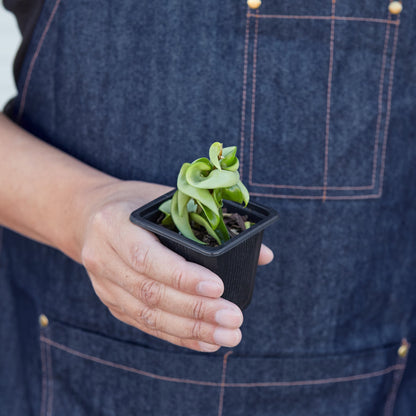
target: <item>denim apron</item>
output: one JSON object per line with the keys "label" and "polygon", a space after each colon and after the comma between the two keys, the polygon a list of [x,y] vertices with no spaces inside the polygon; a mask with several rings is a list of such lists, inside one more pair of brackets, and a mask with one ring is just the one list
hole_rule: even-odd
{"label": "denim apron", "polygon": [[18,80],[18,96],[8,110],[10,117],[35,135],[86,163],[121,179],[150,181],[174,186],[180,164],[205,154],[214,139],[239,147],[242,176],[254,200],[276,208],[281,220],[265,233],[265,241],[277,254],[273,264],[259,268],[252,303],[246,311],[241,345],[209,354],[188,351],[145,334],[114,319],[94,293],[85,270],[59,252],[4,229],[0,268],[2,300],[1,415],[155,415],[392,416],[416,415],[416,355],[410,344],[416,341],[416,139],[415,135],[416,73],[416,1],[404,0],[402,14],[389,14],[389,0],[279,0],[265,0],[258,10],[248,9],[244,0],[170,1],[46,0]]}

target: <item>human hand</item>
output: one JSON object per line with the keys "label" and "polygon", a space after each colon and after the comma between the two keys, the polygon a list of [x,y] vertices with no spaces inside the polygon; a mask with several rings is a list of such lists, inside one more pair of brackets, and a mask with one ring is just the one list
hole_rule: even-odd
{"label": "human hand", "polygon": [[[130,223],[129,218],[131,212],[138,207],[167,192],[169,188],[149,183],[120,181],[89,166],[33,136],[0,114],[0,178],[7,178],[7,186],[0,187],[0,224],[30,238],[60,250],[74,260],[84,264],[97,294],[113,315],[123,321],[145,332],[176,344],[202,351],[215,351],[221,346],[236,346],[241,338],[240,328],[243,319],[241,311],[232,303],[220,298],[223,290],[223,284],[219,277],[203,267],[190,263],[161,245],[155,236]],[[263,248],[259,263],[264,264],[271,260],[273,254]]]}
{"label": "human hand", "polygon": [[[220,297],[224,289],[221,279],[206,268],[186,261],[180,256],[163,246],[154,235],[130,223],[129,218],[130,213],[139,206],[168,191],[166,187],[138,182],[123,182],[119,181],[98,190],[94,196],[95,202],[88,215],[88,224],[83,238],[82,261],[89,275],[96,294],[116,318],[149,334],[177,345],[199,351],[214,352],[222,346],[235,347],[241,340],[240,327],[243,321],[242,312],[236,305]],[[271,250],[263,246],[258,264],[267,264],[273,257]]]}

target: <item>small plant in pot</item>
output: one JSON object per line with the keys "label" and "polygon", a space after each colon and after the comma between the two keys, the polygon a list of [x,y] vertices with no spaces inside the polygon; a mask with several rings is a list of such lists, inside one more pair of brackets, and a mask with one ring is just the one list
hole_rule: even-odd
{"label": "small plant in pot", "polygon": [[156,234],[162,243],[188,260],[208,268],[221,277],[225,288],[223,297],[235,303],[243,310],[249,305],[252,295],[257,265],[264,229],[278,218],[274,210],[249,201],[249,193],[241,181],[238,170],[239,162],[236,156],[237,148],[233,146],[224,148],[220,142],[214,142],[209,149],[209,158],[200,158],[191,163],[184,163],[179,172],[177,182],[177,189],[168,193],[131,213],[131,222]]}

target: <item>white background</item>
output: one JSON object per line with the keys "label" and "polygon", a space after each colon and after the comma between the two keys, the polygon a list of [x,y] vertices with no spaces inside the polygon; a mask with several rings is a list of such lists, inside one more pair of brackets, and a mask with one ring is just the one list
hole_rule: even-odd
{"label": "white background", "polygon": [[16,94],[16,90],[13,75],[13,61],[21,40],[20,33],[14,16],[4,8],[0,0],[0,112],[3,108],[5,103]]}

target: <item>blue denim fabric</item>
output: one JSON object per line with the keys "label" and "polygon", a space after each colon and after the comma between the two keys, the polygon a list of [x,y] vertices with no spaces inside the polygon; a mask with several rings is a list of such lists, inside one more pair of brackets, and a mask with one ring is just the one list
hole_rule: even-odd
{"label": "blue denim fabric", "polygon": [[[416,144],[415,140],[416,60],[416,2],[403,0],[404,11],[398,16],[388,15],[388,1],[343,1],[265,0],[258,12],[248,10],[244,1],[166,2],[46,0],[18,82],[19,95],[8,112],[11,118],[47,142],[101,170],[124,179],[137,179],[174,185],[181,163],[205,154],[213,138],[239,146],[242,176],[254,199],[277,209],[281,221],[265,233],[265,241],[276,253],[274,264],[259,268],[252,303],[245,313],[242,343],[236,348],[208,355],[187,351],[153,338],[115,320],[95,296],[85,270],[55,250],[4,230],[0,269],[6,312],[0,327],[7,349],[1,359],[1,415],[130,415],[293,415],[410,416],[416,413],[416,353],[411,349],[407,359],[396,354],[402,339],[416,342]],[[36,317],[46,313],[51,325],[39,331]]]}

